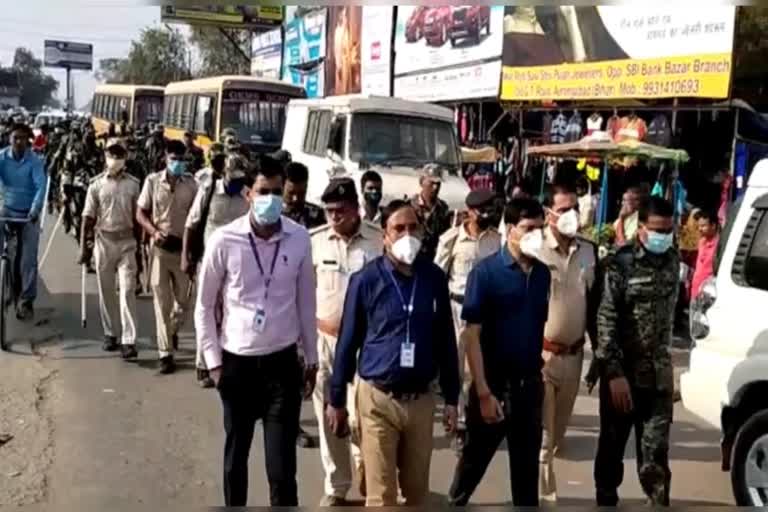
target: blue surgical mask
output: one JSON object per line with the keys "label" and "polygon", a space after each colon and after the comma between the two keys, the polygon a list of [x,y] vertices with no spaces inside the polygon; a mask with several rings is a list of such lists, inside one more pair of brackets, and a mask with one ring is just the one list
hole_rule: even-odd
{"label": "blue surgical mask", "polygon": [[673,233],[660,233],[653,231],[647,231],[647,240],[644,244],[645,248],[650,252],[656,254],[662,254],[668,251],[672,246],[674,237]]}
{"label": "blue surgical mask", "polygon": [[167,160],[167,166],[168,172],[172,175],[178,177],[184,174],[186,170],[187,164],[184,160]]}
{"label": "blue surgical mask", "polygon": [[271,225],[276,224],[279,220],[282,212],[283,200],[282,196],[272,194],[260,195],[253,199],[251,205],[251,209],[253,217],[256,223],[260,225]]}

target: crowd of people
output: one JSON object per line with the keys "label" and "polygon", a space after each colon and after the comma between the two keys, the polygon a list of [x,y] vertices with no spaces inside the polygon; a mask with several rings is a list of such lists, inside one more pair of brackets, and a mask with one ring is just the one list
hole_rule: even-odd
{"label": "crowd of people", "polygon": [[[44,208],[47,176],[52,184],[48,204],[60,211],[80,247],[78,264],[94,266],[106,351],[118,351],[128,361],[138,358],[136,300],[144,274],[153,295],[160,374],[175,372],[180,328],[193,309],[197,348],[197,381],[220,393],[226,434],[223,465],[225,505],[246,506],[248,493],[248,459],[256,422],[263,422],[265,459],[271,506],[297,506],[297,446],[310,443],[298,424],[302,399],[312,399],[319,429],[320,454],[325,475],[323,506],[344,505],[356,474],[368,506],[423,505],[428,497],[434,416],[439,409],[447,434],[454,436],[458,459],[448,498],[453,505],[467,505],[501,442],[507,440],[512,497],[516,507],[558,501],[555,456],[563,444],[581,382],[586,342],[590,343],[594,361],[587,380],[588,389],[599,388],[600,430],[594,475],[597,505],[616,506],[623,475],[624,449],[631,429],[636,432],[638,477],[651,505],[669,505],[671,475],[668,456],[674,387],[670,347],[680,274],[672,205],[663,198],[627,192],[617,227],[617,247],[602,259],[594,243],[580,235],[583,205],[575,183],[554,183],[540,201],[517,192],[500,208],[497,196],[485,189],[468,194],[464,215],[457,216],[440,197],[441,175],[427,165],[412,198],[381,205],[385,181],[374,171],[365,172],[358,183],[347,177],[331,179],[318,206],[305,201],[309,170],[282,150],[270,155],[252,155],[228,132],[204,154],[189,133],[184,142],[164,139],[162,126],[136,133],[124,125],[99,138],[90,125],[58,126],[34,145],[29,127],[17,123],[10,130],[9,147],[0,151],[0,175],[5,197],[2,216],[29,220],[21,230],[21,319],[32,318],[35,297],[40,214]],[[711,259],[714,217],[699,214],[704,259]]]}

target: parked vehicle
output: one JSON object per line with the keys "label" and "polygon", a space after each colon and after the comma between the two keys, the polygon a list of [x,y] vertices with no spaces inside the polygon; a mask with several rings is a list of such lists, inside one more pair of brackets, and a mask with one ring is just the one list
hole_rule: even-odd
{"label": "parked vehicle", "polygon": [[428,164],[437,165],[444,179],[439,196],[453,208],[462,209],[469,187],[460,174],[461,160],[457,141],[453,112],[445,107],[387,97],[360,95],[346,95],[321,99],[291,100],[288,105],[282,148],[290,153],[293,161],[302,163],[309,168],[308,200],[318,202],[331,177],[344,175],[353,178],[358,187],[361,176],[367,170],[375,170],[384,177],[383,205],[392,200],[411,196],[418,192],[420,171]]}
{"label": "parked vehicle", "polygon": [[691,304],[691,333],[695,340],[695,347],[691,353],[689,370],[681,376],[681,393],[684,406],[699,417],[722,430],[722,469],[730,472],[736,505],[762,507],[768,505],[768,323],[765,316],[768,311],[768,159],[764,159],[755,166],[743,197],[733,206],[722,234],[714,277],[705,283],[700,294]]}
{"label": "parked vehicle", "polygon": [[405,32],[405,37],[407,42],[410,43],[416,42],[422,38],[423,34],[423,28],[425,15],[431,8],[424,6],[417,6],[412,12],[406,23]]}
{"label": "parked vehicle", "polygon": [[452,6],[431,7],[425,15],[424,19],[423,34],[428,45],[440,47],[444,45],[448,39],[448,32],[452,23]]}
{"label": "parked vehicle", "polygon": [[452,46],[456,46],[458,41],[470,38],[478,45],[481,41],[481,32],[484,28],[489,36],[491,31],[490,16],[491,9],[489,5],[474,5],[454,8],[452,14],[452,21],[449,33],[450,42]]}

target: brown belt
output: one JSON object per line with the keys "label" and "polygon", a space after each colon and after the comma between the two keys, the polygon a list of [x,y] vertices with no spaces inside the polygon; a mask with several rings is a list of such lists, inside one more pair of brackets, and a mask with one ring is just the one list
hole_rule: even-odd
{"label": "brown belt", "polygon": [[583,337],[571,345],[566,345],[557,343],[545,338],[543,341],[543,349],[548,352],[558,355],[566,354],[569,355],[576,355],[582,350],[585,343],[585,338]]}

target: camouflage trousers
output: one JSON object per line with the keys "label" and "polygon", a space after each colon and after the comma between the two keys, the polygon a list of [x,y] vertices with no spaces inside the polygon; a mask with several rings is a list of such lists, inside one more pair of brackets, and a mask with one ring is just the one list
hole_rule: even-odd
{"label": "camouflage trousers", "polygon": [[624,414],[616,411],[612,403],[608,382],[601,377],[600,382],[600,431],[594,469],[597,506],[616,506],[618,502],[618,489],[623,481],[625,448],[631,429],[635,429],[637,470],[641,486],[648,499],[650,505],[669,506],[671,475],[668,458],[670,429],[673,418],[673,398],[672,391],[659,391],[655,389],[638,388],[630,384],[634,409],[630,414]]}

